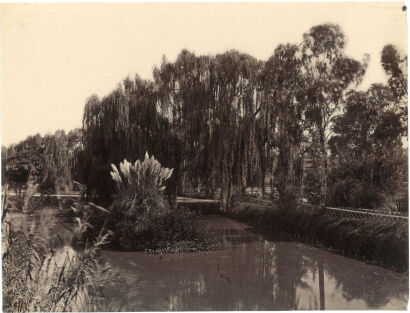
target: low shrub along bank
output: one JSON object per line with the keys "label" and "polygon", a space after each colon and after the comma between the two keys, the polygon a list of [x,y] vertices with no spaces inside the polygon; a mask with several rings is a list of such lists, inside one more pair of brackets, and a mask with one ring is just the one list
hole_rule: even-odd
{"label": "low shrub along bank", "polygon": [[327,247],[335,249],[350,256],[358,257],[401,271],[408,270],[408,224],[393,220],[378,220],[374,219],[332,216],[322,210],[295,208],[280,209],[259,203],[243,202],[236,203],[228,214],[229,216],[239,220],[248,222],[269,231],[282,230],[288,233],[299,237],[312,239],[319,242]]}

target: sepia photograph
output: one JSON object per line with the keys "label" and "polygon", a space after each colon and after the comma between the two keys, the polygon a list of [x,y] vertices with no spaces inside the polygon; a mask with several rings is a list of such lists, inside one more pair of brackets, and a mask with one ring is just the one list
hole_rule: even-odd
{"label": "sepia photograph", "polygon": [[18,3],[1,3],[1,190],[2,312],[264,311],[329,310],[408,310],[409,290],[408,160],[408,59],[407,7],[405,1],[320,2],[238,2]]}

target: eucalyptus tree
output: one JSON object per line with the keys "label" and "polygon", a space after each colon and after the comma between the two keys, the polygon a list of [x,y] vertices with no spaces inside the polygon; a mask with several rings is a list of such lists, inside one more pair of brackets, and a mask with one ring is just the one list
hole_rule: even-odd
{"label": "eucalyptus tree", "polygon": [[396,47],[392,45],[387,45],[382,49],[381,63],[385,71],[389,78],[388,80],[388,84],[390,87],[395,98],[399,105],[397,108],[397,110],[401,111],[402,119],[402,123],[405,123],[407,126],[408,116],[407,108],[408,104],[408,63],[407,56],[400,53]]}
{"label": "eucalyptus tree", "polygon": [[366,59],[362,62],[349,58],[344,54],[345,38],[339,26],[332,24],[325,24],[312,27],[309,32],[305,34],[301,46],[301,58],[304,64],[302,69],[305,77],[305,91],[304,100],[308,107],[306,114],[306,118],[311,122],[311,126],[317,130],[319,142],[320,167],[318,172],[319,176],[320,190],[320,206],[323,207],[326,201],[326,197],[328,166],[328,147],[327,143],[330,127],[335,116],[339,114],[342,106],[343,96],[350,86],[359,84],[365,72],[367,61]]}
{"label": "eucalyptus tree", "polygon": [[389,78],[388,83],[392,90],[394,96],[399,100],[403,99],[407,100],[407,95],[408,85],[407,87],[408,65],[407,56],[403,56],[394,45],[389,44],[384,47],[382,51],[381,63],[385,71]]}

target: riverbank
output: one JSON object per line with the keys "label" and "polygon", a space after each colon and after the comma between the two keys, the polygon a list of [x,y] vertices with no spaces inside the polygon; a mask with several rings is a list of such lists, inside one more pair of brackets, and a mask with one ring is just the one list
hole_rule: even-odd
{"label": "riverbank", "polygon": [[251,199],[235,201],[230,211],[225,214],[229,217],[252,224],[269,233],[283,232],[293,236],[299,241],[312,243],[323,248],[329,249],[341,254],[392,269],[399,272],[404,272],[408,270],[408,224],[407,220],[387,219],[377,219],[353,216],[333,216],[327,212],[303,205],[293,209],[282,210],[278,208],[273,208],[265,202]]}

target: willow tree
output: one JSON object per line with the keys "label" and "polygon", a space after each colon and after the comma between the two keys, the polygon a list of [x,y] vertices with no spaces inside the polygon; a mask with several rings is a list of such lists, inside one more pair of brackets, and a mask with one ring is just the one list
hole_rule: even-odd
{"label": "willow tree", "polygon": [[340,113],[343,97],[348,88],[355,84],[359,84],[365,72],[366,66],[366,59],[363,63],[345,56],[344,52],[345,38],[339,26],[332,24],[325,24],[312,27],[309,32],[305,34],[301,47],[303,66],[303,73],[305,77],[305,91],[304,100],[308,107],[306,115],[307,119],[311,122],[312,127],[316,128],[319,138],[319,144],[320,166],[318,170],[320,189],[320,206],[324,208],[326,201],[328,166],[328,147],[327,143],[330,127],[335,116]]}
{"label": "willow tree", "polygon": [[[213,57],[205,56],[197,56],[183,49],[173,64],[164,60],[161,67],[154,70],[154,76],[159,96],[160,107],[163,115],[167,117],[171,124],[171,130],[179,138],[181,155],[180,166],[182,173],[191,179],[191,184],[205,184],[207,195],[213,197],[218,182],[222,185],[223,195],[225,186],[232,192],[233,185],[239,185],[246,186],[248,174],[256,171],[255,161],[256,149],[254,142],[256,90],[256,86],[259,63],[252,57],[233,51]],[[181,182],[187,180],[181,176]]]}
{"label": "willow tree", "polygon": [[172,134],[178,138],[180,155],[179,166],[181,175],[180,182],[180,191],[183,192],[185,183],[189,180],[192,185],[207,184],[210,190],[214,190],[214,179],[208,178],[214,174],[213,145],[213,116],[210,98],[212,94],[209,75],[210,58],[205,56],[197,56],[186,50],[182,50],[175,62],[171,63],[164,58],[160,68],[154,69],[154,76],[159,98],[159,102],[162,113],[170,122]]}
{"label": "willow tree", "polygon": [[[217,123],[216,127],[216,131],[219,135],[219,140],[221,175],[220,186],[221,184],[221,209],[225,210],[229,207],[235,184],[234,176],[237,169],[241,168],[243,177],[244,166],[256,159],[252,154],[250,158],[249,152],[256,153],[254,141],[255,127],[254,121],[248,122],[250,116],[253,120],[257,109],[256,96],[256,87],[258,62],[253,58],[248,55],[240,53],[236,51],[230,51],[216,56],[214,62],[214,67],[211,73],[211,79],[214,83],[214,97]],[[250,136],[244,137],[244,128],[241,128],[241,123],[251,127],[246,130]],[[242,158],[238,158],[238,153],[234,154],[237,150],[241,151]],[[237,161],[242,163],[238,166],[235,166],[235,157]],[[238,148],[238,144],[244,144],[244,149]]]}
{"label": "willow tree", "polygon": [[163,161],[165,156],[173,155],[173,151],[167,151],[169,143],[167,123],[158,113],[157,107],[157,96],[153,83],[136,77],[134,81],[127,78],[113,91],[101,100],[96,96],[91,96],[86,103],[83,119],[83,142],[84,150],[82,154],[84,178],[83,179],[87,186],[89,195],[98,195],[101,200],[109,202],[113,187],[109,174],[110,164],[120,162],[125,158],[133,160],[142,158],[147,150],[155,155],[160,161],[168,166],[170,157]]}
{"label": "willow tree", "polygon": [[67,136],[63,130],[59,130],[53,135],[48,135],[44,137],[44,147],[43,156],[44,160],[43,171],[43,177],[40,189],[44,191],[54,192],[55,194],[59,194],[63,191],[68,191],[72,189],[71,166],[71,161],[67,144]]}

